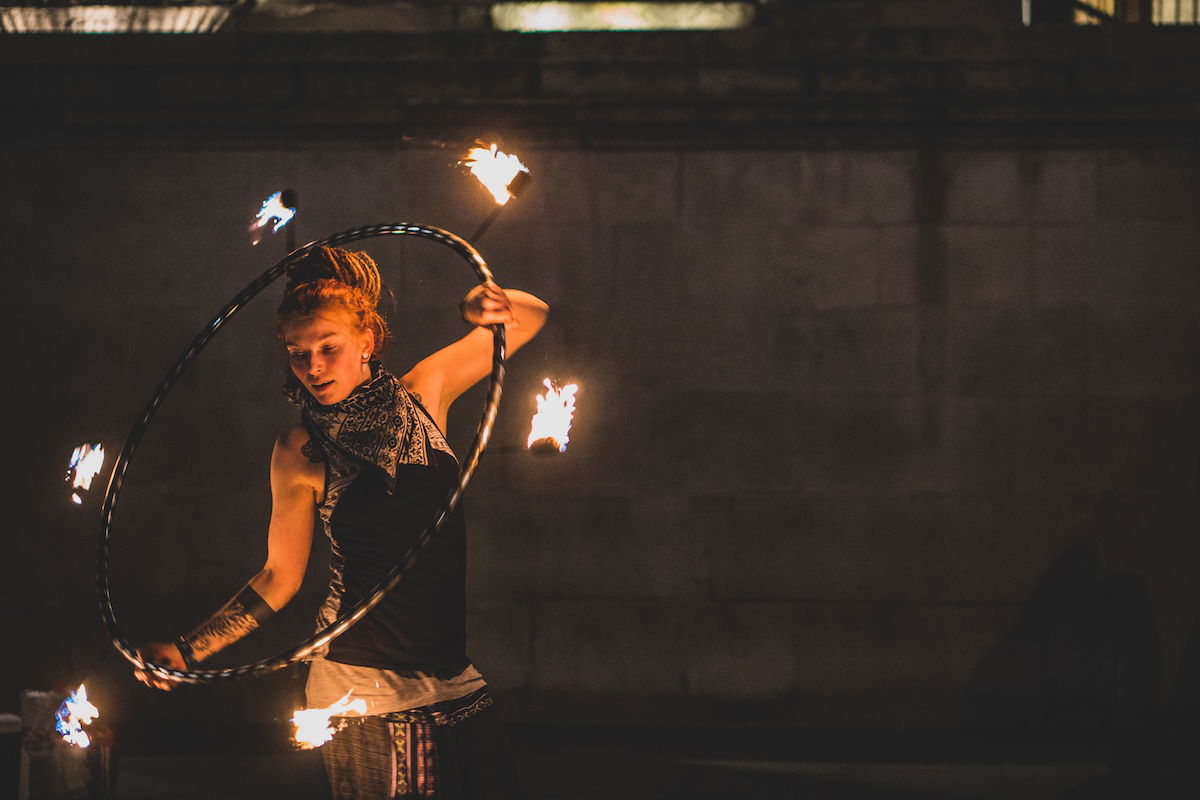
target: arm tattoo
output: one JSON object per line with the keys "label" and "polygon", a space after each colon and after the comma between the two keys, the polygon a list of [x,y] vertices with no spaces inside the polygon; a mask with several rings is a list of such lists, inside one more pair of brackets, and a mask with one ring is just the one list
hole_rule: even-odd
{"label": "arm tattoo", "polygon": [[234,598],[202,625],[185,637],[192,650],[197,661],[202,660],[238,640],[259,627],[258,621],[247,612],[240,599]]}
{"label": "arm tattoo", "polygon": [[247,585],[207,621],[189,635],[180,638],[178,645],[190,669],[195,662],[215,653],[256,629],[276,612],[251,585]]}

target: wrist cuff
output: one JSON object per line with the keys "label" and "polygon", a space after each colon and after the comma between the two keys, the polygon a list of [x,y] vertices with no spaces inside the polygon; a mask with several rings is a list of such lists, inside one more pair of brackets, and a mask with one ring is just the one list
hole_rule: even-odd
{"label": "wrist cuff", "polygon": [[197,669],[199,665],[194,656],[193,650],[185,636],[179,636],[175,643],[180,652],[186,667],[189,671]]}

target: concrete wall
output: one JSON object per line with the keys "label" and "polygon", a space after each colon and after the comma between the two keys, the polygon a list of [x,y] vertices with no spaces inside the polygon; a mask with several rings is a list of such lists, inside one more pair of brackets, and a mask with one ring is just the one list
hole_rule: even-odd
{"label": "concrete wall", "polygon": [[[1195,687],[1196,666],[1183,654],[1194,640],[1200,372],[1196,369],[1200,158],[1192,148],[1151,145],[1126,129],[1111,142],[1078,139],[1077,118],[1054,145],[1007,133],[987,148],[926,136],[867,147],[855,136],[766,150],[674,145],[629,150],[589,149],[564,127],[554,146],[515,146],[536,179],[482,242],[502,282],[537,292],[555,308],[546,333],[513,360],[495,443],[521,442],[542,376],[579,380],[582,388],[570,452],[556,460],[488,454],[470,490],[472,651],[515,719],[771,723],[823,728],[1089,732],[1123,724]],[[58,476],[73,445],[97,437],[115,449],[163,372],[220,305],[283,253],[278,239],[251,249],[243,230],[264,195],[286,185],[300,192],[300,241],[362,224],[417,219],[469,235],[490,208],[486,195],[453,168],[454,151],[379,143],[372,128],[359,141],[129,138],[47,143],[26,138],[4,151],[3,266],[10,292],[4,322],[12,463],[2,597],[14,620],[0,676],[0,707],[14,706],[17,689],[76,681],[105,649],[92,595],[94,512],[69,507]],[[113,579],[122,623],[135,638],[179,634],[236,589],[263,557],[270,442],[293,414],[277,393],[282,367],[270,334],[271,289],[210,346],[168,401],[137,458],[117,518]],[[462,332],[453,303],[470,283],[465,266],[426,241],[370,242],[398,295],[396,369]],[[294,688],[287,675],[163,697],[135,685],[115,656],[96,671],[92,691],[117,719],[265,720],[285,717]],[[305,631],[322,592],[319,551],[303,593],[272,629],[228,654],[232,661],[268,655]],[[465,446],[481,401],[476,389],[455,407],[451,438]]]}
{"label": "concrete wall", "polygon": [[[1034,719],[1048,680],[1095,682],[1086,705],[1102,718],[1127,692],[1169,687],[1192,616],[1197,511],[1196,197],[1200,161],[1190,152],[1092,152],[522,153],[538,181],[498,222],[483,250],[506,283],[535,290],[555,307],[547,333],[514,359],[496,442],[520,442],[543,374],[582,383],[571,450],[558,460],[487,455],[471,490],[473,654],[521,715],[645,719],[667,714],[834,726],[953,726],[966,693],[987,725],[1004,709],[987,703],[994,692],[1015,692]],[[359,151],[42,152],[6,160],[14,196],[40,199],[7,216],[5,268],[21,288],[6,317],[12,370],[22,382],[13,432],[25,468],[16,481],[9,605],[40,624],[19,632],[5,685],[37,685],[87,654],[50,642],[53,622],[102,647],[91,608],[91,515],[63,505],[58,464],[77,441],[99,436],[114,448],[161,374],[219,305],[278,255],[278,241],[251,250],[240,230],[261,194],[283,184],[299,189],[305,238],[372,220],[424,219],[467,233],[487,210],[485,197],[438,154]],[[232,591],[262,556],[270,441],[291,414],[274,392],[281,370],[268,333],[273,290],[220,336],[172,396],[139,454],[118,517],[113,579],[130,628],[146,636],[179,631]],[[466,269],[425,242],[371,243],[401,296],[396,367],[455,335],[453,299],[468,283]],[[285,625],[301,632],[321,591],[318,569]],[[1021,633],[1022,614],[1048,581],[1052,607],[1035,613],[1051,631]],[[466,442],[480,401],[475,391],[456,408],[454,438]],[[1139,686],[1120,686],[1128,661],[1161,661]],[[104,668],[123,708],[153,704]],[[1077,566],[1077,585],[1066,592],[1051,566],[1062,559]]]}

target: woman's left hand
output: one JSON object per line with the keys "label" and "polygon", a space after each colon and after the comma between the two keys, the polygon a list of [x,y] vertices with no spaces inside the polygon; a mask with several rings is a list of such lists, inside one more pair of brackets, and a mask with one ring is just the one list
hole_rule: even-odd
{"label": "woman's left hand", "polygon": [[516,321],[513,315],[512,303],[502,288],[495,284],[490,282],[474,286],[460,302],[460,309],[464,320],[474,325],[508,324]]}
{"label": "woman's left hand", "polygon": [[[137,657],[178,670],[187,670],[188,668],[177,645],[170,643],[148,643],[136,649]],[[141,682],[148,686],[166,691],[174,690],[180,683],[176,680],[162,677],[144,668],[135,668],[134,675]]]}

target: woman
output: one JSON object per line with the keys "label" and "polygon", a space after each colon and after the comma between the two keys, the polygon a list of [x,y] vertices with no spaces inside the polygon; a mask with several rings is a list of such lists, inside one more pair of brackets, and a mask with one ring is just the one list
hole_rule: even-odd
{"label": "woman", "polygon": [[[389,334],[377,307],[382,286],[376,264],[364,253],[321,247],[294,266],[277,317],[277,331],[290,361],[289,398],[301,408],[301,422],[278,437],[270,463],[272,502],[266,563],[238,594],[192,632],[171,643],[148,644],[140,651],[150,660],[180,669],[191,668],[258,627],[298,592],[309,557],[315,510],[331,542],[332,585],[318,622],[321,628],[368,595],[428,525],[457,477],[458,465],[444,437],[448,410],[457,397],[491,372],[492,333],[482,326],[426,358],[397,380],[377,361]],[[313,659],[307,686],[309,707],[327,707],[349,691],[368,702],[367,716],[353,719],[322,749],[335,798],[424,797],[506,797],[516,795],[510,767],[502,755],[485,682],[465,653],[465,530],[461,507],[449,517],[430,548],[384,601]],[[463,319],[477,326],[504,324],[509,353],[519,350],[542,327],[549,308],[534,296],[488,284],[474,287],[460,302]],[[134,673],[147,685],[169,690],[176,684],[140,669]]]}

